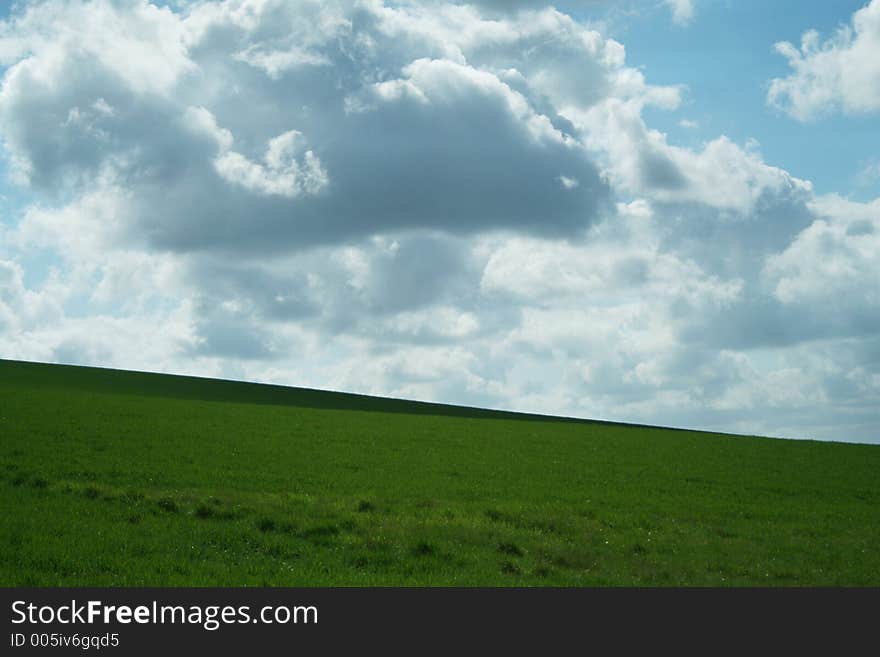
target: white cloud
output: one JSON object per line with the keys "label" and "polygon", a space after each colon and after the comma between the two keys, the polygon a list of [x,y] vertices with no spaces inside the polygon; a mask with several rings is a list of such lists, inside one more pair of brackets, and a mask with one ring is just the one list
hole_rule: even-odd
{"label": "white cloud", "polygon": [[804,32],[799,47],[787,42],[776,43],[775,49],[787,59],[792,72],[788,77],[771,79],[767,97],[768,102],[801,121],[808,121],[835,111],[842,111],[849,114],[862,114],[880,111],[880,0],[873,0],[853,14],[851,24],[839,27],[833,35],[824,41],[815,30]]}
{"label": "white cloud", "polygon": [[[651,85],[642,72],[627,65],[624,45],[556,10],[483,2],[478,5],[291,2],[266,0],[183,3],[176,12],[139,2],[49,1],[25,10],[0,29],[0,55],[10,66],[0,87],[0,131],[21,183],[40,199],[3,231],[0,271],[0,356],[194,373],[580,416],[798,435],[870,439],[878,421],[876,296],[877,204],[853,204],[834,197],[814,198],[811,184],[765,162],[756,145],[717,136],[692,149],[680,146],[646,122],[644,108],[676,109],[683,87]],[[57,271],[28,281],[28,263],[52,253]],[[125,47],[144,54],[144,61],[120,62]],[[110,31],[83,45],[93,30]]]}
{"label": "white cloud", "polygon": [[[767,274],[774,282],[774,294],[785,304],[807,304],[826,313],[837,314],[838,318],[875,314],[880,318],[880,285],[864,284],[869,281],[880,281],[880,199],[870,203],[857,203],[834,196],[818,198],[813,204],[820,218],[798,235],[785,251],[768,259]],[[880,320],[874,323],[880,328]]]}
{"label": "white cloud", "polygon": [[227,152],[232,146],[234,139],[230,131],[219,126],[213,114],[204,107],[186,107],[180,122],[193,134],[205,137],[215,143],[217,150],[221,153]]}
{"label": "white cloud", "polygon": [[[180,311],[169,313],[134,314],[123,317],[97,314],[87,317],[69,317],[58,323],[44,323],[29,330],[16,331],[5,334],[3,343],[0,347],[0,357],[14,359],[81,364],[147,371],[180,372],[182,346],[198,339],[192,333],[192,327],[186,314]],[[208,375],[220,375],[219,368],[201,365],[199,371]]]}
{"label": "white cloud", "polygon": [[57,273],[52,274],[39,291],[30,290],[24,284],[24,268],[16,261],[0,260],[0,335],[9,336],[36,326],[53,323],[63,316],[61,298],[66,290]]}
{"label": "white cloud", "polygon": [[607,240],[595,235],[588,243],[576,245],[522,238],[506,240],[488,257],[480,284],[482,290],[489,294],[511,295],[522,304],[544,306],[552,302],[560,304],[586,302],[599,310],[629,304],[643,304],[648,297],[663,305],[680,298],[694,305],[725,303],[736,298],[741,288],[740,281],[722,281],[703,271],[694,263],[661,251],[657,236],[650,233],[657,228],[641,229],[635,238],[624,241],[617,236]]}
{"label": "white cloud", "polygon": [[254,46],[247,48],[233,57],[264,71],[272,79],[280,79],[285,72],[300,66],[326,66],[332,63],[326,56],[293,46],[285,50],[264,51]]}
{"label": "white cloud", "polygon": [[328,176],[314,152],[310,150],[303,151],[300,161],[297,156],[303,149],[296,143],[302,134],[295,130],[291,130],[270,139],[264,157],[264,164],[256,163],[234,151],[229,151],[217,157],[213,164],[221,177],[230,183],[240,185],[251,190],[270,195],[276,195],[292,198],[305,194],[318,194],[328,183]]}
{"label": "white cloud", "polygon": [[694,16],[694,0],[665,0],[667,4],[672,12],[672,17],[674,22],[679,25],[686,25],[690,23]]}
{"label": "white cloud", "polygon": [[95,259],[102,252],[110,249],[121,240],[124,229],[124,220],[129,204],[129,195],[120,189],[99,186],[70,203],[59,207],[33,205],[27,208],[17,226],[8,234],[7,239],[23,250],[53,248],[70,263],[80,260]]}
{"label": "white cloud", "polygon": [[573,112],[568,116],[583,134],[587,145],[600,153],[608,174],[616,187],[632,194],[671,203],[696,203],[746,216],[752,212],[761,198],[767,194],[807,194],[811,189],[810,183],[794,177],[784,170],[766,164],[754,144],[739,145],[724,136],[705,142],[700,150],[695,150],[670,144],[665,134],[649,128],[642,117],[640,103],[611,97],[582,112]]}
{"label": "white cloud", "polygon": [[861,186],[868,186],[880,181],[880,160],[874,159],[865,163],[861,168],[856,175],[856,183]]}
{"label": "white cloud", "polygon": [[183,27],[179,19],[167,8],[160,8],[144,0],[121,3],[98,0],[85,5],[81,2],[40,2],[25,6],[23,13],[13,13],[11,20],[0,29],[0,52],[6,53],[5,62],[12,64],[4,86],[7,90],[18,85],[43,85],[51,82],[71,57],[104,68],[126,81],[139,93],[166,93],[184,76],[196,70],[186,52]]}
{"label": "white cloud", "polygon": [[576,178],[572,178],[562,175],[557,177],[562,187],[567,190],[574,189],[579,186],[579,182]]}

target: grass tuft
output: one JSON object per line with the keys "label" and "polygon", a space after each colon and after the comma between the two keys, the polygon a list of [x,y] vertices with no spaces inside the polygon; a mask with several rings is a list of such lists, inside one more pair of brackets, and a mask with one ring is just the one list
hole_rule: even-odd
{"label": "grass tuft", "polygon": [[515,563],[511,561],[504,561],[501,565],[501,573],[508,575],[521,575],[522,571],[520,567]]}
{"label": "grass tuft", "polygon": [[163,511],[170,513],[176,513],[179,511],[179,507],[177,503],[173,498],[167,497],[163,497],[157,500],[157,506]]}
{"label": "grass tuft", "polygon": [[266,533],[275,531],[277,525],[275,520],[271,518],[267,518],[263,517],[257,521],[257,529],[261,532]]}
{"label": "grass tuft", "polygon": [[429,556],[435,554],[435,547],[429,543],[425,541],[421,541],[414,545],[411,551],[414,555],[421,557]]}

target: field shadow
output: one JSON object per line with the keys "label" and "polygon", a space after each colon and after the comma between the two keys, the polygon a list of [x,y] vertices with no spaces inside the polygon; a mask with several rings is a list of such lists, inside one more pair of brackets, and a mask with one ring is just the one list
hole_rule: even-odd
{"label": "field shadow", "polygon": [[277,385],[187,376],[141,372],[92,367],[38,363],[0,359],[0,379],[8,385],[19,386],[23,385],[102,393],[223,402],[275,405],[316,409],[343,410],[455,417],[478,419],[496,419],[657,428],[651,425],[635,424],[536,414],[453,405]]}

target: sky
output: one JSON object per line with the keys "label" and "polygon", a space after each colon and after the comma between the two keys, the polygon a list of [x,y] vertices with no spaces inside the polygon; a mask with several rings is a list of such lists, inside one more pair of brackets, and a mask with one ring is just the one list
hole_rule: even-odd
{"label": "sky", "polygon": [[557,3],[487,0],[467,4],[436,2],[229,0],[37,0],[4,4],[0,25],[0,357],[237,379],[523,411],[801,439],[880,442],[880,1],[597,0]]}

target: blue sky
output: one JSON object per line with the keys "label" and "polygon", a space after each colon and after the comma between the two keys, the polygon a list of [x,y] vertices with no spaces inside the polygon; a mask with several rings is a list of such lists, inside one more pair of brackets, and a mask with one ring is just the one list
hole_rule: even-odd
{"label": "blue sky", "polygon": [[[880,176],[861,181],[859,173],[880,154],[880,134],[875,116],[830,116],[804,125],[765,103],[768,80],[787,74],[786,61],[772,47],[778,41],[799,42],[803,33],[814,28],[827,38],[840,26],[848,23],[853,13],[865,4],[862,0],[843,0],[832,2],[813,2],[800,0],[738,1],[708,0],[696,3],[693,20],[685,27],[663,19],[664,7],[658,6],[652,11],[637,12],[612,21],[611,35],[626,44],[628,63],[640,67],[654,83],[688,85],[687,99],[682,108],[672,113],[657,111],[646,114],[653,124],[681,143],[691,143],[724,133],[739,142],[756,139],[766,160],[812,182],[820,193],[836,192],[865,201],[880,195]],[[700,123],[696,130],[682,129],[677,122],[683,117]]]}
{"label": "blue sky", "polygon": [[573,3],[478,1],[471,5],[436,2],[233,0],[155,3],[144,0],[40,0],[0,9],[0,357],[215,376],[518,410],[796,438],[880,442],[880,1],[836,2],[673,0]]}

